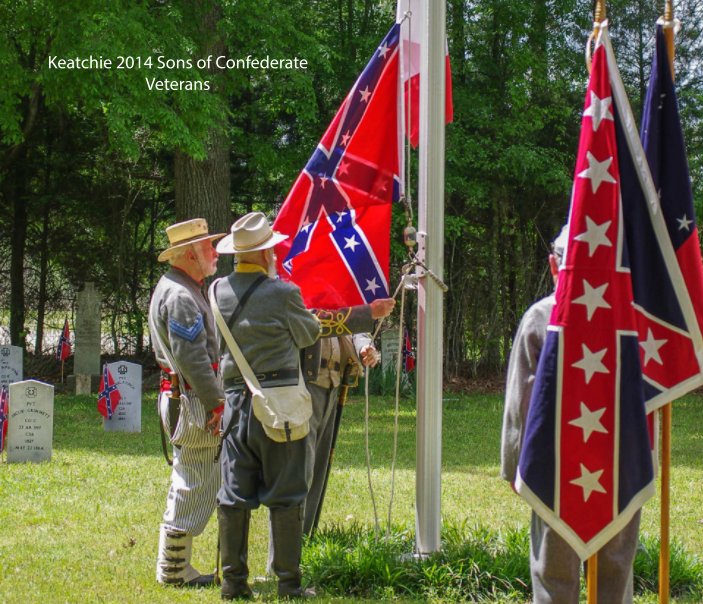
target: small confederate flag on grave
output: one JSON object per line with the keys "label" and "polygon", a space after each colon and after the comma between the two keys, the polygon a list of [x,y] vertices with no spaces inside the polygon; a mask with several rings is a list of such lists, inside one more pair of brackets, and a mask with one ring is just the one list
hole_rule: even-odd
{"label": "small confederate flag on grave", "polygon": [[57,361],[65,361],[72,353],[68,320],[66,318],[65,321],[64,326],[60,335],[58,345],[57,344],[56,357]]}
{"label": "small confederate flag on grave", "polygon": [[0,454],[4,449],[6,436],[8,428],[9,402],[8,386],[4,383],[0,389]]}
{"label": "small confederate flag on grave", "polygon": [[104,364],[103,371],[99,387],[98,410],[106,419],[110,420],[115,412],[120,401],[121,397],[118,387],[114,382],[113,378],[106,364]]}

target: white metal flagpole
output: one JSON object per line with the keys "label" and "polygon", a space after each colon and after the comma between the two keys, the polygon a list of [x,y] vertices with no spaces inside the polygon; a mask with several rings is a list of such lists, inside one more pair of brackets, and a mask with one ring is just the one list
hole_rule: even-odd
{"label": "white metal flagpole", "polygon": [[[417,439],[416,484],[416,547],[419,556],[440,550],[440,524],[443,340],[443,292],[439,284],[427,275],[424,269],[418,268],[419,279],[418,296]],[[443,276],[444,231],[445,80],[446,0],[434,0],[426,4],[425,19],[415,25],[422,30],[420,77],[420,110],[418,216],[418,256],[422,263],[439,278]]]}

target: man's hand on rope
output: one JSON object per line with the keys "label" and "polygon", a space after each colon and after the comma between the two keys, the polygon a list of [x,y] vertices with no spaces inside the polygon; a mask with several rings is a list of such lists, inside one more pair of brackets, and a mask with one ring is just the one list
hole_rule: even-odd
{"label": "man's hand on rope", "polygon": [[379,319],[387,317],[392,311],[396,303],[393,298],[382,298],[374,300],[370,303],[372,319]]}
{"label": "man's hand on rope", "polygon": [[380,355],[373,345],[367,345],[362,348],[360,352],[360,357],[362,364],[366,367],[375,367],[378,363],[380,359]]}

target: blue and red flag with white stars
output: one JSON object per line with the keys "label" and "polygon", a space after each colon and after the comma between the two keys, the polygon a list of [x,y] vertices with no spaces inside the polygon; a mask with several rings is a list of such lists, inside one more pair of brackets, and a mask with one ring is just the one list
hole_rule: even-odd
{"label": "blue and red flag with white stars", "polygon": [[409,332],[407,326],[404,330],[404,341],[402,353],[403,355],[403,368],[406,373],[411,372],[415,367],[415,354],[413,350]]}
{"label": "blue and red flag with white stars", "polygon": [[4,449],[8,427],[9,405],[9,393],[7,384],[3,384],[0,388],[0,454]]}
{"label": "blue and red flag with white stars", "polygon": [[390,230],[392,202],[399,199],[401,192],[401,129],[399,106],[399,67],[398,50],[400,26],[396,23],[384,38],[342,104],[312,156],[292,187],[274,222],[274,229],[290,237],[276,247],[279,275],[298,284],[307,307],[329,308],[366,303],[389,295]]}
{"label": "blue and red flag with white stars", "polygon": [[[650,319],[640,331],[641,346],[644,350],[645,389],[648,410],[655,410],[703,383],[700,364],[701,350],[701,326],[703,322],[703,265],[697,228],[688,165],[679,117],[678,105],[662,27],[659,24],[656,35],[656,46],[642,120],[641,138],[650,168],[654,187],[658,195],[667,235],[673,246],[676,265],[670,278],[688,291],[689,296],[685,297],[677,304],[670,287],[666,289],[667,297],[663,296],[658,284],[660,270],[652,271],[651,266],[661,267],[664,262],[657,254],[658,248],[653,244],[648,252],[651,257],[642,259],[640,273],[636,274],[633,266],[633,282],[637,276],[642,285],[638,288],[644,294],[640,303]],[[681,316],[669,317],[665,311],[678,309]]]}
{"label": "blue and red flag with white stars", "polygon": [[115,412],[121,400],[121,395],[108,368],[107,363],[103,364],[103,371],[99,387],[98,400],[98,411],[105,418],[110,420]]}
{"label": "blue and red flag with white stars", "polygon": [[66,360],[72,353],[68,320],[66,317],[61,334],[60,334],[56,352],[56,360],[62,362]]}
{"label": "blue and red flag with white stars", "polygon": [[662,384],[658,372],[665,359],[685,360],[687,365],[671,378],[692,387],[700,370],[696,361],[701,339],[690,296],[680,270],[624,88],[621,82],[605,23],[601,25],[584,107],[569,219],[569,238],[556,292],[556,303],[539,363],[530,405],[518,470],[517,489],[541,517],[565,539],[582,559],[588,558],[618,533],[655,491],[646,402],[652,399],[651,381]]}

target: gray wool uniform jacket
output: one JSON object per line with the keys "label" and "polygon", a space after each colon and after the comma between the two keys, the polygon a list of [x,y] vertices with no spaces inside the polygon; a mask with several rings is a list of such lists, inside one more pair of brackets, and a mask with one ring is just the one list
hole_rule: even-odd
{"label": "gray wool uniform jacket", "polygon": [[[189,387],[193,389],[207,411],[211,411],[220,405],[224,396],[221,383],[213,367],[217,360],[217,347],[214,322],[210,306],[199,284],[186,274],[172,266],[159,280],[152,296],[149,312],[153,323],[158,331],[161,339],[170,349],[171,354],[178,365],[177,370],[183,377]],[[170,364],[159,344],[159,339],[152,335],[154,351],[158,364],[163,368],[170,368]]]}
{"label": "gray wool uniform jacket", "polygon": [[507,371],[505,402],[501,446],[501,476],[511,483],[515,481],[518,463],[523,440],[525,424],[540,353],[546,339],[547,328],[552,310],[555,304],[555,296],[553,294],[536,302],[524,314],[514,338]]}
{"label": "gray wool uniform jacket", "polygon": [[[300,349],[308,348],[317,342],[320,337],[328,337],[355,332],[369,331],[373,324],[369,306],[358,306],[331,313],[324,311],[311,311],[305,307],[298,286],[278,279],[266,278],[252,294],[236,321],[232,324],[231,319],[240,298],[261,273],[257,272],[235,272],[217,281],[213,288],[215,299],[241,351],[255,373],[297,368],[300,361]],[[224,341],[220,338],[221,365],[220,372],[224,381],[240,377],[240,372]],[[315,366],[319,369],[319,346],[311,353],[318,358]]]}

